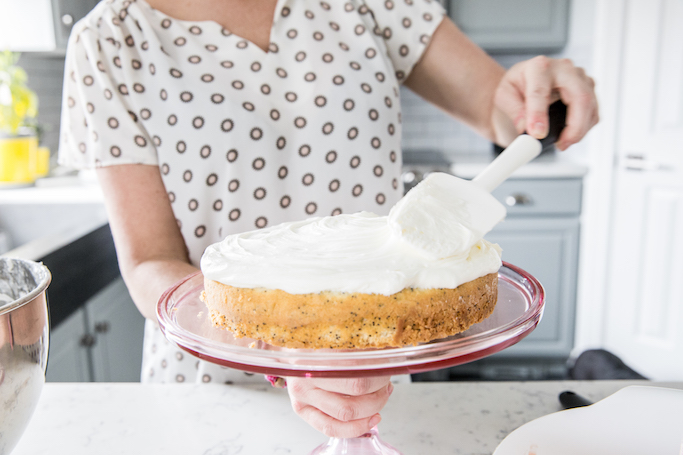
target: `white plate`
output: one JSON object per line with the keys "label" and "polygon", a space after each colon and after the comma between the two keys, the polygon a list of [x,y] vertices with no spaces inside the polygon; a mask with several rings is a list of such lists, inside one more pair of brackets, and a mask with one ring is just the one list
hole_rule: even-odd
{"label": "white plate", "polygon": [[522,426],[507,436],[492,455],[526,455],[530,453],[537,455],[683,455],[683,390],[638,386],[629,386],[590,406],[562,411],[539,418]]}

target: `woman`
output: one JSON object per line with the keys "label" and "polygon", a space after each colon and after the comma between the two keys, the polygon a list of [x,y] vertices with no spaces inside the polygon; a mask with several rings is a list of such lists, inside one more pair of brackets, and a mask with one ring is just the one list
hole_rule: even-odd
{"label": "woman", "polygon": [[[541,139],[548,133],[547,106],[560,97],[569,106],[567,125],[557,144],[561,150],[580,140],[598,120],[592,80],[569,61],[538,58],[518,64],[507,72],[467,39],[445,15],[439,2],[428,0],[198,0],[192,4],[178,0],[110,0],[101,4],[73,29],[67,54],[60,163],[80,168],[96,166],[105,199],[123,278],[146,321],[142,381],[188,381],[221,382],[245,379],[243,374],[190,359],[165,341],[155,325],[155,303],[166,288],[196,270],[204,248],[231,233],[265,227],[285,221],[366,210],[384,215],[401,196],[399,84],[403,84],[496,143],[506,145],[523,130]],[[330,436],[353,437],[375,425],[392,389],[388,377],[352,380],[289,379],[288,389],[295,411],[314,427]]]}

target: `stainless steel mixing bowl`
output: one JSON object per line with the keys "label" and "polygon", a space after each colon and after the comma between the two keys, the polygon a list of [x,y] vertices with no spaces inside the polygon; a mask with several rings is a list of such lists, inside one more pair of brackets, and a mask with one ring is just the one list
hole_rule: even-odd
{"label": "stainless steel mixing bowl", "polygon": [[44,384],[49,342],[49,329],[46,290],[51,280],[51,275],[47,268],[41,264],[25,260],[10,258],[0,258],[0,455],[8,455],[18,442],[34,411]]}

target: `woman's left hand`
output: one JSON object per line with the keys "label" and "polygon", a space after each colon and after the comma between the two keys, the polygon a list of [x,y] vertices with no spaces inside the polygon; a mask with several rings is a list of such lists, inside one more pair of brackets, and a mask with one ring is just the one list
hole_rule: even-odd
{"label": "woman's left hand", "polygon": [[287,388],[293,408],[297,414],[314,428],[329,437],[344,438],[351,438],[359,436],[367,432],[381,420],[379,413],[386,403],[393,390],[393,386],[388,377],[338,379],[326,378],[287,378]]}
{"label": "woman's left hand", "polygon": [[595,84],[593,79],[587,75],[583,69],[575,66],[570,59],[554,59],[543,56],[539,56],[514,65],[505,73],[496,90],[494,101],[494,123],[499,144],[510,140],[504,130],[511,131],[509,124],[506,129],[504,123],[512,120],[517,135],[525,131],[539,140],[547,136],[549,127],[548,112],[549,105],[560,99],[567,105],[567,113],[566,126],[556,144],[561,151],[580,141],[599,120],[598,103],[594,90]]}

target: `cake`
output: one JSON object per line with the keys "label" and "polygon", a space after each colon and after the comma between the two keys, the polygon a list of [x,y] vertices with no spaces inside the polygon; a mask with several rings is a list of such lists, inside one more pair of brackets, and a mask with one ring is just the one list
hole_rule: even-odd
{"label": "cake", "polygon": [[[203,298],[214,325],[232,331],[235,336],[257,339],[272,345],[290,348],[338,348],[353,349],[394,347],[417,344],[454,335],[485,319],[493,312],[497,299],[497,271],[501,264],[500,248],[482,238],[485,233],[476,224],[476,218],[462,201],[451,193],[453,177],[443,174],[432,174],[395,205],[388,216],[379,216],[368,212],[311,218],[229,236],[207,248],[201,260],[204,282]],[[506,211],[501,205],[494,216],[501,220]]]}

